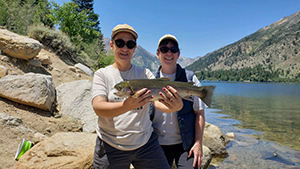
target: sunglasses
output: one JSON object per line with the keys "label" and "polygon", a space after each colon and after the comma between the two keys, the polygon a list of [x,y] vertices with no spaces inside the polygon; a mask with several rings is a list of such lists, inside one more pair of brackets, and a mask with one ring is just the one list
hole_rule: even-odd
{"label": "sunglasses", "polygon": [[118,48],[122,48],[126,45],[128,49],[132,49],[136,46],[136,42],[132,40],[130,40],[125,43],[126,42],[122,39],[118,39],[114,41],[116,42],[115,43]]}
{"label": "sunglasses", "polygon": [[179,48],[175,46],[174,46],[170,48],[165,46],[158,49],[163,53],[167,53],[169,50],[173,53],[177,53],[179,50]]}

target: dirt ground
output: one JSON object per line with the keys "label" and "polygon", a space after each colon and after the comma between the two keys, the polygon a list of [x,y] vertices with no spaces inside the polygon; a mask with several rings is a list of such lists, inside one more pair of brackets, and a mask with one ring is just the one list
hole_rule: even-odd
{"label": "dirt ground", "polygon": [[[9,169],[13,168],[16,163],[15,159],[15,155],[17,151],[18,147],[24,137],[27,141],[33,141],[33,136],[34,132],[38,132],[45,135],[49,137],[58,132],[66,132],[68,131],[77,132],[81,130],[81,124],[77,121],[70,118],[64,116],[60,117],[53,117],[53,112],[46,111],[36,108],[28,106],[13,102],[4,98],[0,98],[0,113],[5,113],[18,118],[22,119],[23,123],[23,128],[17,127],[13,127],[5,126],[0,122],[0,169]],[[75,80],[88,79],[92,81],[92,77],[83,74],[77,75],[79,74],[68,69],[68,65],[63,62],[59,57],[52,53],[45,50],[41,50],[45,53],[50,56],[52,63],[50,66],[43,67],[37,68],[28,65],[27,62],[16,59],[10,58],[9,61],[4,61],[0,60],[0,65],[5,66],[8,70],[8,74],[16,74],[21,75],[30,72],[46,74],[51,74],[53,78],[53,81],[56,87],[65,82],[70,82]],[[0,58],[4,56],[0,54]]]}

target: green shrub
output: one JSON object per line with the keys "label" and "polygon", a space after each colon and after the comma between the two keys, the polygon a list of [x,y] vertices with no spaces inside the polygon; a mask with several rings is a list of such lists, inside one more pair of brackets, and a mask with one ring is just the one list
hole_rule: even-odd
{"label": "green shrub", "polygon": [[38,26],[30,26],[28,34],[31,38],[35,39],[42,43],[45,47],[51,50],[57,54],[64,62],[70,65],[74,65],[73,64],[78,62],[82,63],[82,59],[77,56],[80,55],[80,51],[71,41],[69,37],[60,31],[59,31],[52,29],[40,25]]}

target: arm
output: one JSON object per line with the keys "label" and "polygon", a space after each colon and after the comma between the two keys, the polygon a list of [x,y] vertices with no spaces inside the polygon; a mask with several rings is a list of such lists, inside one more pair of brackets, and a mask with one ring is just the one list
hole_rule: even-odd
{"label": "arm", "polygon": [[203,135],[205,124],[205,120],[204,109],[196,111],[195,112],[195,142],[189,153],[189,158],[193,153],[194,155],[194,160],[193,167],[197,166],[195,165],[197,164],[199,169],[200,169],[203,160],[203,156],[202,145]]}
{"label": "arm", "polygon": [[145,88],[138,91],[137,92],[138,98],[134,99],[136,98],[128,97],[125,101],[121,102],[108,102],[105,96],[99,95],[95,97],[92,101],[93,108],[97,116],[103,116],[101,117],[111,118],[122,114],[130,110],[132,110],[140,107],[149,102],[152,97],[151,97],[150,93],[151,91]]}
{"label": "arm", "polygon": [[163,91],[166,93],[164,94],[161,92],[159,93],[162,98],[162,99],[153,102],[153,105],[159,110],[166,113],[170,113],[178,111],[182,109],[183,105],[182,99],[178,93],[177,90],[170,86],[167,86],[167,88],[163,88]]}

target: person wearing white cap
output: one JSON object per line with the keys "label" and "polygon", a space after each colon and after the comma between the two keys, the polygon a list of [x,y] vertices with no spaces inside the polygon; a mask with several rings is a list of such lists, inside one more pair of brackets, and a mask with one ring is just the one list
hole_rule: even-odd
{"label": "person wearing white cap", "polygon": [[[170,166],[171,166],[174,160],[178,169],[200,168],[203,160],[202,153],[202,140],[205,122],[204,109],[205,105],[198,97],[192,96],[193,101],[183,100],[183,107],[181,110],[171,113],[166,113],[163,111],[156,109],[152,112],[151,116],[153,123],[154,130],[157,132],[159,142],[164,151],[166,157]],[[180,53],[179,44],[177,39],[174,35],[166,34],[159,39],[157,53],[156,51],[157,57],[160,61],[161,65],[155,73],[155,78],[166,77],[171,78],[171,81],[194,82],[194,85],[201,86],[200,82],[194,74],[194,72],[184,69],[177,63]]]}
{"label": "person wearing white cap", "polygon": [[[153,130],[149,115],[151,94],[151,91],[145,88],[137,91],[138,98],[129,97],[124,99],[113,94],[118,91],[113,87],[118,83],[124,80],[139,79],[147,79],[154,78],[153,73],[148,69],[139,67],[131,64],[131,59],[136,48],[136,42],[138,35],[134,29],[130,25],[124,24],[120,24],[112,29],[110,48],[114,52],[115,62],[111,65],[97,70],[94,75],[92,89],[92,102],[93,108],[98,118],[98,125],[96,131],[98,136],[96,141],[94,157],[93,168],[129,169],[130,163],[137,169],[166,169],[170,168],[157,139],[157,135]],[[174,87],[164,88],[165,94],[162,94],[162,101],[156,101],[152,104],[160,110],[170,112],[176,111],[181,109],[183,104],[181,99]],[[170,103],[172,108],[167,107],[164,103],[168,102],[167,96],[173,98],[175,103]]]}

